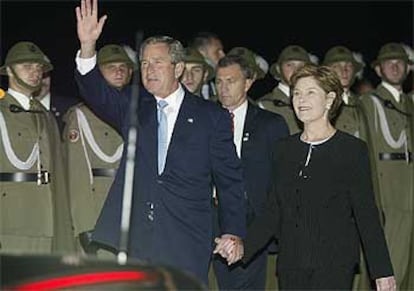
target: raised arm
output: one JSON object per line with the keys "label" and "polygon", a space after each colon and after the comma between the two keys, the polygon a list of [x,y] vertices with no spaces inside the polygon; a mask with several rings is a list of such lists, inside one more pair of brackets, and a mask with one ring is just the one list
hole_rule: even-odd
{"label": "raised arm", "polygon": [[104,15],[98,20],[98,7],[97,0],[81,0],[81,5],[75,8],[76,13],[77,23],[77,32],[80,43],[80,58],[90,58],[94,56],[96,52],[95,48],[97,40],[101,34],[104,24],[108,16]]}

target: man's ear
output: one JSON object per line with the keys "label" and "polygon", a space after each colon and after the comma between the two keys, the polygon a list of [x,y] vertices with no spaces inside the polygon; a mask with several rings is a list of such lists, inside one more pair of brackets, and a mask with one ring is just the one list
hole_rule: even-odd
{"label": "man's ear", "polygon": [[12,71],[9,65],[8,67],[7,65],[6,69],[8,77],[11,77],[12,75]]}
{"label": "man's ear", "polygon": [[254,82],[255,79],[253,78],[248,78],[250,79],[246,79],[245,84],[245,92],[249,92],[248,91],[251,87]]}
{"label": "man's ear", "polygon": [[382,76],[380,65],[379,64],[375,66],[374,69],[377,75],[381,78]]}
{"label": "man's ear", "polygon": [[174,75],[175,73],[175,77],[177,80],[180,79],[180,78],[184,71],[185,67],[185,66],[184,62],[180,62],[175,65],[175,69],[173,70],[175,70]]}
{"label": "man's ear", "polygon": [[207,78],[209,74],[208,70],[205,70],[203,74],[203,83],[206,83],[207,82]]}

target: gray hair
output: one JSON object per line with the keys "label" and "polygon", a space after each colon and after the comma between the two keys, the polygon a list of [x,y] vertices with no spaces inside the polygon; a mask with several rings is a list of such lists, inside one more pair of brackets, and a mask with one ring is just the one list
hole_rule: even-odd
{"label": "gray hair", "polygon": [[169,54],[171,57],[171,61],[174,65],[180,62],[184,62],[185,53],[184,52],[184,48],[180,41],[177,40],[169,36],[164,36],[159,35],[161,36],[153,36],[146,39],[145,39],[140,48],[139,57],[141,61],[142,59],[143,52],[147,45],[162,43],[167,45],[169,49]]}

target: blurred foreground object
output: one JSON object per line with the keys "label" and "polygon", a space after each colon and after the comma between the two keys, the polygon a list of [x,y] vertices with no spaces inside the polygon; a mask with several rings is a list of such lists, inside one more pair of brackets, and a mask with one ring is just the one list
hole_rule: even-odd
{"label": "blurred foreground object", "polygon": [[109,290],[180,290],[184,289],[199,290],[207,290],[198,280],[193,277],[175,269],[169,267],[149,265],[137,262],[129,263],[125,265],[119,265],[115,261],[75,256],[47,256],[33,255],[29,256],[9,255],[0,255],[0,262],[1,267],[0,276],[1,280],[0,285],[0,290],[89,290],[93,289],[98,290],[102,289]]}

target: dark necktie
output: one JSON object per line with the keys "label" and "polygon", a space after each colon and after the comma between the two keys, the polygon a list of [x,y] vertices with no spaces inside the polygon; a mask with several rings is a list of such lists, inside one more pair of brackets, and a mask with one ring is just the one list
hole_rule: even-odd
{"label": "dark necktie", "polygon": [[232,112],[230,112],[231,120],[232,132],[234,133],[235,128],[234,119],[234,113]]}

